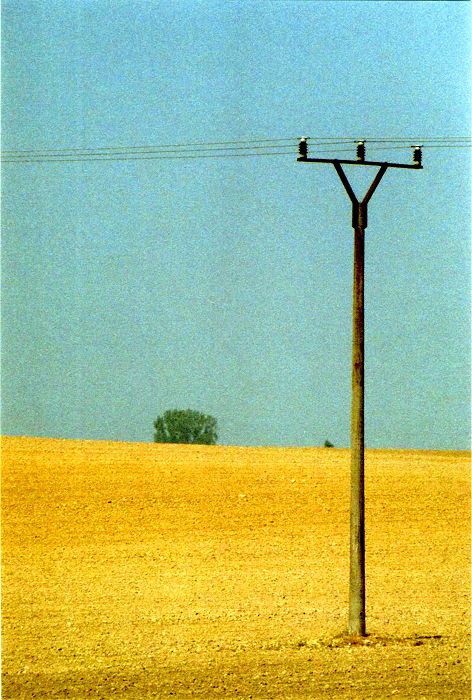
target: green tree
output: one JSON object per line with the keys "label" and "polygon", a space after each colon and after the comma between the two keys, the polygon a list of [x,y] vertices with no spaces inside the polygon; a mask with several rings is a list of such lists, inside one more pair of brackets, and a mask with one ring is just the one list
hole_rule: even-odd
{"label": "green tree", "polygon": [[333,442],[332,444],[329,440],[325,440],[324,445],[324,447],[334,447]]}
{"label": "green tree", "polygon": [[216,419],[211,416],[195,411],[189,409],[185,410],[177,410],[167,410],[163,415],[158,417],[154,423],[155,432],[154,437],[154,442],[161,443],[200,444],[212,445],[216,444],[217,438],[217,426]]}

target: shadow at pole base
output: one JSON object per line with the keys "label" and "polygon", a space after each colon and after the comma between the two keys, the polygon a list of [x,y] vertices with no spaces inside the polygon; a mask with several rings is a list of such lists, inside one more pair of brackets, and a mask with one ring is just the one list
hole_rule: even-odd
{"label": "shadow at pole base", "polygon": [[364,636],[344,632],[331,639],[323,640],[319,640],[321,646],[328,648],[334,648],[366,646],[375,647],[395,645],[417,646],[443,644],[447,638],[440,634],[403,636],[391,635],[367,634]]}

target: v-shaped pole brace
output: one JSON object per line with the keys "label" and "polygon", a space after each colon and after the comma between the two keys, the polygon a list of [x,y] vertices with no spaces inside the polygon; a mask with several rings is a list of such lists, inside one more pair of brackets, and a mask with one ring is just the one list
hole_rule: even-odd
{"label": "v-shaped pole brace", "polygon": [[340,163],[336,161],[332,161],[334,166],[352,203],[352,226],[355,230],[359,228],[366,229],[368,221],[367,210],[367,205],[386,171],[388,167],[386,163],[381,165],[363,200],[359,202],[354,192]]}

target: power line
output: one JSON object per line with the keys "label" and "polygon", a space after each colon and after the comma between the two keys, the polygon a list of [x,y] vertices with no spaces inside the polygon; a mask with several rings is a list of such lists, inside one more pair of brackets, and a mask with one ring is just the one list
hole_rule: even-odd
{"label": "power line", "polygon": [[16,154],[7,152],[9,157],[21,158],[46,156],[51,157],[58,157],[68,155],[91,157],[112,157],[115,155],[134,155],[139,156],[149,154],[161,154],[178,153],[189,154],[201,152],[205,153],[219,151],[235,151],[256,149],[259,150],[271,148],[288,148],[293,149],[293,144],[287,145],[274,145],[268,146],[258,145],[233,147],[229,150],[228,147],[204,148],[193,148],[188,150],[176,149],[169,149],[162,147],[149,147],[148,149],[139,151],[132,151],[129,149],[104,149],[90,150],[68,149],[60,152],[52,151],[24,152]]}
{"label": "power line", "polygon": [[[173,148],[177,149],[198,147],[209,148],[232,149],[243,144],[250,144],[241,148],[267,148],[273,145],[280,146],[282,142],[291,145],[298,143],[299,137],[284,137],[286,138],[257,139],[211,142],[192,142],[154,145],[112,146],[73,148],[11,149],[2,151],[3,154],[35,154],[81,152],[122,151],[129,151],[160,150]],[[372,144],[381,143],[407,143],[411,141],[436,142],[449,142],[466,141],[471,142],[472,137],[447,136],[439,137],[411,136],[413,137],[384,137],[380,138],[372,137],[366,137],[362,139]],[[355,143],[359,141],[359,137],[305,137],[314,145],[331,145],[349,143]],[[253,144],[262,144],[258,146]]]}
{"label": "power line", "polygon": [[47,163],[70,162],[97,162],[130,161],[161,160],[165,160],[178,159],[183,160],[207,158],[253,157],[266,156],[292,155],[292,153],[285,151],[281,152],[253,153],[202,154],[200,155],[182,155],[160,156],[146,156],[140,157],[132,155],[126,156],[115,156],[99,158],[81,157],[61,157],[57,158],[3,159],[2,163]]}
{"label": "power line", "polygon": [[[18,150],[3,150],[1,158],[4,163],[88,162],[211,158],[246,157],[289,155],[296,146],[299,138],[288,137],[271,139],[254,139],[216,142],[190,142],[178,144],[164,144],[152,146],[112,146],[96,148],[30,149]],[[421,143],[424,148],[470,148],[472,144],[472,137],[447,136],[437,137],[398,137],[366,138],[362,140],[369,144],[369,150],[375,151],[384,150],[403,150],[411,148],[414,143]],[[347,152],[347,146],[359,142],[351,137],[328,137],[318,138],[304,137],[310,141],[310,147],[320,153]],[[325,145],[331,148],[321,150]],[[249,151],[242,154],[238,151]]]}
{"label": "power line", "polygon": [[[96,148],[58,148],[3,150],[2,154],[32,154],[81,152],[112,151],[152,150],[173,149],[187,149],[194,150],[194,147],[203,147],[212,150],[231,150],[237,147],[241,144],[250,144],[241,148],[269,148],[271,145],[279,147],[282,142],[287,142],[287,145],[292,145],[298,143],[298,137],[278,139],[260,139],[220,142],[193,142],[172,144],[125,146],[108,146]],[[258,142],[261,146],[255,146]]]}

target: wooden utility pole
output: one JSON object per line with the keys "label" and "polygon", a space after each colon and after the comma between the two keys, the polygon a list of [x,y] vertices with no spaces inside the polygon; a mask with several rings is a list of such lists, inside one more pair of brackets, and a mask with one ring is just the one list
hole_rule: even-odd
{"label": "wooden utility pole", "polygon": [[[388,167],[422,169],[421,146],[414,147],[413,164],[405,164],[365,161],[365,141],[357,141],[357,160],[347,160],[307,158],[307,140],[302,138],[299,145],[299,162],[317,162],[333,164],[352,203],[352,226],[354,230],[352,337],[352,392],[351,415],[351,497],[350,520],[350,568],[348,633],[361,636],[366,636],[365,589],[365,546],[364,485],[364,278],[365,232],[367,225],[367,205]],[[379,166],[379,169],[362,202],[358,201],[343,169],[341,164],[356,165]]]}

